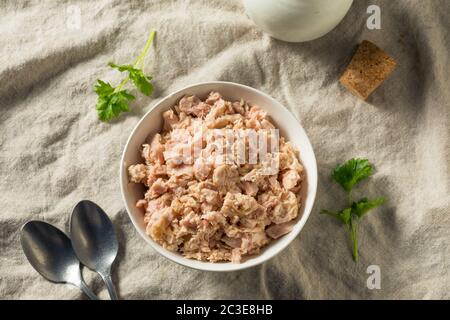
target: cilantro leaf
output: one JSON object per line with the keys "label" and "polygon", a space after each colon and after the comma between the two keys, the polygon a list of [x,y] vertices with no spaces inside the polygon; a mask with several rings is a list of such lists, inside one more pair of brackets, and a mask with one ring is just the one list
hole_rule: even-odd
{"label": "cilantro leaf", "polygon": [[338,164],[333,171],[332,174],[333,179],[343,187],[347,192],[351,192],[353,186],[362,180],[368,178],[372,173],[373,167],[367,159],[351,159],[342,165]]}

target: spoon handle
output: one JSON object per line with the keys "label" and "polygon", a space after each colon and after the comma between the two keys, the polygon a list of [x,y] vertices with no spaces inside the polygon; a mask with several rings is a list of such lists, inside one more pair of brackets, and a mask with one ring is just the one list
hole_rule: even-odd
{"label": "spoon handle", "polygon": [[104,274],[106,275],[101,275],[106,285],[108,292],[110,296],[111,300],[118,300],[118,297],[114,286],[111,278],[110,274]]}
{"label": "spoon handle", "polygon": [[79,285],[79,288],[92,300],[99,300],[98,298],[85,283],[84,281],[81,281]]}

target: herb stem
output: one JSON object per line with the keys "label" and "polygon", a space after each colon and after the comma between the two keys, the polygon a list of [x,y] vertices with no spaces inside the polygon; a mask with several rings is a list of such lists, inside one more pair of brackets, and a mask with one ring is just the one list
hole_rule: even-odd
{"label": "herb stem", "polygon": [[122,88],[130,79],[128,75],[119,85],[119,86],[115,88],[114,92],[118,92],[121,91]]}
{"label": "herb stem", "polygon": [[353,220],[351,220],[350,223],[350,238],[352,245],[352,252],[355,262],[358,262],[359,258],[358,253],[358,244],[357,237],[356,222]]}
{"label": "herb stem", "polygon": [[[156,33],[155,31],[152,31],[145,46],[143,50],[135,62],[133,66],[135,68],[137,67],[140,62],[144,59],[147,52],[151,44]],[[119,92],[123,87],[130,79],[130,78],[128,75],[119,85],[119,86],[115,88],[114,92]]]}
{"label": "herb stem", "polygon": [[155,31],[152,31],[144,48],[140,55],[137,59],[134,64],[134,67],[137,67],[140,62],[144,59],[149,48],[151,44],[156,33]]}

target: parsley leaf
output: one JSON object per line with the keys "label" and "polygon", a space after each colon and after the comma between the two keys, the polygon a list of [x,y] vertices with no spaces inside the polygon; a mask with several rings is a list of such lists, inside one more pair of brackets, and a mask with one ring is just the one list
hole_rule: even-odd
{"label": "parsley leaf", "polygon": [[371,209],[377,207],[385,202],[385,198],[379,198],[369,201],[366,197],[357,202],[353,202],[351,208],[346,208],[338,212],[334,212],[326,210],[322,210],[320,214],[324,214],[335,217],[337,219],[346,226],[350,233],[350,239],[352,247],[352,254],[355,261],[357,262],[359,258],[358,252],[357,229],[357,220],[358,220]]}
{"label": "parsley leaf", "polygon": [[343,187],[347,192],[351,192],[353,186],[362,180],[368,178],[372,173],[373,168],[367,159],[351,159],[342,165],[338,164],[335,168],[332,174],[333,179]]}
{"label": "parsley leaf", "polygon": [[108,121],[119,116],[120,113],[129,111],[129,102],[135,100],[135,96],[131,94],[127,90],[122,88],[130,79],[138,89],[144,94],[148,96],[153,92],[153,86],[150,82],[152,78],[144,74],[144,73],[139,67],[143,65],[143,61],[153,39],[156,33],[153,31],[150,36],[144,49],[133,65],[118,65],[114,63],[109,63],[109,66],[118,70],[121,72],[128,72],[128,76],[115,88],[111,84],[98,79],[94,87],[94,91],[97,93],[98,97],[96,108],[100,121]]}
{"label": "parsley leaf", "polygon": [[118,70],[121,72],[129,72],[129,77],[135,85],[141,92],[147,96],[151,95],[153,91],[153,86],[150,82],[152,77],[144,74],[142,70],[138,69],[131,65],[118,65],[110,61],[109,66]]}
{"label": "parsley leaf", "polygon": [[121,112],[125,112],[129,111],[128,103],[136,97],[129,93],[125,90],[117,91],[108,83],[98,80],[95,89],[96,92],[99,96],[98,101],[96,107],[99,119],[102,121],[108,121],[118,116]]}
{"label": "parsley leaf", "polygon": [[351,201],[351,191],[355,184],[362,180],[367,178],[372,174],[373,166],[365,159],[351,159],[343,165],[337,165],[332,174],[333,179],[343,187],[347,191],[348,195],[349,207],[342,209],[341,211],[335,212],[327,210],[322,210],[321,214],[332,216],[341,222],[349,230],[353,259],[357,262],[359,258],[358,251],[357,226],[358,221],[370,210],[384,203],[386,199],[382,198],[377,198],[373,200],[368,200],[367,198],[363,198],[356,202]]}
{"label": "parsley leaf", "polygon": [[364,215],[370,210],[386,202],[384,198],[377,198],[373,200],[369,201],[367,198],[363,198],[357,202],[353,202],[352,207],[352,213],[358,217],[359,218],[360,218]]}
{"label": "parsley leaf", "polygon": [[351,219],[351,214],[352,208],[347,208],[338,212],[334,212],[326,210],[322,210],[321,213],[322,214],[326,214],[334,217],[343,223],[343,224],[348,225]]}
{"label": "parsley leaf", "polygon": [[104,96],[109,95],[114,92],[114,88],[108,83],[101,80],[97,80],[97,82],[95,86],[95,92],[100,96]]}

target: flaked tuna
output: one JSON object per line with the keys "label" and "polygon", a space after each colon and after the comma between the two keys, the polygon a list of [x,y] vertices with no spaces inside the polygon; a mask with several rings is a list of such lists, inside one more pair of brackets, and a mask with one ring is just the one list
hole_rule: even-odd
{"label": "flaked tuna", "polygon": [[[143,211],[147,234],[167,250],[178,252],[188,258],[214,262],[222,261],[241,262],[248,256],[258,254],[264,246],[290,232],[297,219],[301,200],[300,191],[304,173],[296,150],[291,143],[280,137],[274,150],[255,162],[249,162],[251,147],[247,131],[263,133],[270,132],[263,137],[261,143],[271,147],[274,125],[264,111],[255,106],[249,106],[244,100],[229,102],[219,92],[211,92],[204,101],[193,95],[183,97],[175,107],[163,113],[163,131],[153,136],[149,143],[143,144],[141,154],[144,162],[128,166],[129,182],[142,184],[147,188],[144,197],[136,202],[136,207]],[[239,138],[222,146],[210,132],[215,130],[231,130]],[[219,151],[229,148],[232,157]]]}

